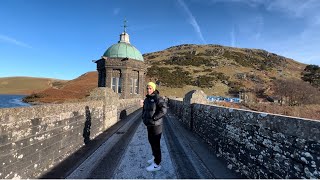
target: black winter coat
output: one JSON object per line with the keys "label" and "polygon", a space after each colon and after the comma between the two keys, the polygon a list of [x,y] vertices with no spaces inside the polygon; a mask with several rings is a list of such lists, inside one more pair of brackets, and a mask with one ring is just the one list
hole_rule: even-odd
{"label": "black winter coat", "polygon": [[145,125],[148,126],[155,126],[162,125],[163,121],[162,118],[167,112],[167,105],[163,98],[159,96],[159,94],[157,90],[152,94],[150,95],[146,95],[146,97],[144,101],[143,108],[142,118]]}

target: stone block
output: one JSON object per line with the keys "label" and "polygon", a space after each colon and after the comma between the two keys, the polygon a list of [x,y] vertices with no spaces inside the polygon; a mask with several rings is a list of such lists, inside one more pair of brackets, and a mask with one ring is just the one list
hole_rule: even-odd
{"label": "stone block", "polygon": [[306,141],[307,148],[308,146],[307,150],[315,154],[317,154],[317,156],[320,156],[320,141],[308,141],[307,143]]}
{"label": "stone block", "polygon": [[40,152],[35,152],[35,153],[28,156],[25,156],[19,159],[18,158],[18,162],[17,160],[15,164],[18,171],[19,170],[20,170],[25,168],[31,164],[40,160]]}
{"label": "stone block", "polygon": [[40,154],[40,161],[38,161],[40,165],[40,166],[43,170],[44,172],[48,171],[52,166],[53,168],[54,162],[54,156],[52,152],[51,154],[43,155],[45,154]]}
{"label": "stone block", "polygon": [[43,147],[40,142],[37,142],[37,143],[26,146],[23,147],[16,150],[17,154],[19,155],[23,155],[24,157],[29,156],[36,153],[37,152],[39,152],[42,148],[43,150]]}
{"label": "stone block", "polygon": [[56,150],[50,150],[51,147],[47,147],[47,148],[41,150],[40,153],[39,157],[41,162],[43,163],[41,164],[46,165],[43,167],[47,168],[50,163],[51,165],[54,159],[54,154],[52,153]]}
{"label": "stone block", "polygon": [[0,178],[5,179],[12,179],[17,176],[17,173],[16,173],[18,169],[17,168],[15,163],[13,163],[8,166],[2,169],[4,170],[1,170],[1,173]]}
{"label": "stone block", "polygon": [[4,156],[8,154],[11,154],[14,150],[15,152],[15,148],[14,148],[12,143],[6,143],[8,144],[0,145],[0,157]]}
{"label": "stone block", "polygon": [[4,145],[11,142],[10,141],[9,139],[11,137],[7,134],[0,134],[0,145]]}
{"label": "stone block", "polygon": [[0,166],[2,169],[7,167],[10,166],[18,161],[18,157],[17,159],[18,155],[17,157],[18,153],[15,151],[10,154],[8,154],[0,156]]}
{"label": "stone block", "polygon": [[34,164],[29,164],[29,165],[25,167],[22,169],[18,170],[17,175],[18,173],[20,177],[23,178],[23,177],[28,178],[33,178],[31,179],[38,177],[36,176],[32,175],[36,173],[34,173],[35,171]]}

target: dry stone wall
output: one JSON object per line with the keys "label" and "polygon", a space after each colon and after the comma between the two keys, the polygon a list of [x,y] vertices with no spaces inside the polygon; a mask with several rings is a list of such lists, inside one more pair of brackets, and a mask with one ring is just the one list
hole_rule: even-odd
{"label": "dry stone wall", "polygon": [[87,142],[106,130],[120,120],[118,113],[118,109],[127,110],[128,114],[140,108],[139,104],[134,104],[135,100],[129,100],[124,103],[119,102],[117,94],[112,94],[108,88],[101,88],[93,91],[90,97],[84,102],[59,104],[45,105],[17,108],[8,108],[0,109],[0,179],[21,178],[37,178],[58,164],[64,159],[75,152]]}
{"label": "dry stone wall", "polygon": [[[320,121],[316,120],[296,118],[259,112],[228,108],[197,103],[197,99],[193,99],[194,104],[185,104],[181,101],[170,99],[169,101],[171,112],[177,112],[180,119],[187,127],[191,124],[192,131],[202,137],[213,149],[217,155],[226,159],[229,164],[227,167],[241,173],[249,178],[295,178],[299,179],[306,178],[320,178]],[[189,115],[192,123],[183,121],[183,117],[187,115],[182,113],[184,108],[191,108]]]}

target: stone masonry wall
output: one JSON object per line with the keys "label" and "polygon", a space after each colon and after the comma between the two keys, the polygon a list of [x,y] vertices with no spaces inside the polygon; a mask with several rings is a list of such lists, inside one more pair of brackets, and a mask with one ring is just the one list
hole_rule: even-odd
{"label": "stone masonry wall", "polygon": [[200,90],[193,90],[189,92],[188,92],[183,99],[182,122],[188,127],[192,130],[194,126],[193,123],[192,115],[193,107],[192,107],[195,102],[199,103],[203,103],[206,104],[207,102],[206,96],[204,92]]}
{"label": "stone masonry wall", "polygon": [[108,88],[99,88],[92,92],[90,98],[85,102],[45,105],[17,108],[8,108],[0,109],[0,179],[21,178],[35,178],[39,177],[84,145],[87,140],[92,139],[116,123],[120,118],[118,114],[118,109],[126,110],[127,115],[140,108],[139,104],[134,104],[135,100],[129,100],[126,102],[120,102],[117,96]]}
{"label": "stone masonry wall", "polygon": [[[307,119],[303,119],[259,112],[228,108],[202,104],[198,104],[194,101],[191,112],[191,120],[194,126],[190,128],[212,146],[217,155],[226,159],[229,163],[228,168],[233,169],[249,178],[295,178],[299,179],[306,178],[320,178],[320,121]],[[180,113],[184,107],[181,101],[174,100],[170,100],[170,109],[174,112],[178,112],[178,116],[183,117]]]}
{"label": "stone masonry wall", "polygon": [[168,103],[170,108],[172,112],[174,112],[177,117],[181,120],[182,120],[183,114],[183,101],[175,99],[169,99]]}
{"label": "stone masonry wall", "polygon": [[126,116],[132,113],[138,109],[141,108],[140,102],[141,100],[141,98],[135,98],[133,99],[119,99],[118,108],[118,118],[119,116],[121,120],[122,119],[126,117]]}
{"label": "stone masonry wall", "polygon": [[[35,178],[59,162],[78,149],[83,145],[84,141],[83,135],[85,126],[91,124],[90,131],[90,138],[93,138],[104,130],[104,109],[102,101],[87,102],[72,104],[46,105],[21,108],[16,108],[0,109],[0,163],[0,178]],[[115,112],[108,117],[117,116]]]}

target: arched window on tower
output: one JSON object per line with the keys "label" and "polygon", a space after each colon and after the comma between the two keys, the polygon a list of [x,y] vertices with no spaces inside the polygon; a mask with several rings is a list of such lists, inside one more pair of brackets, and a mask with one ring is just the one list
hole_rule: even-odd
{"label": "arched window on tower", "polygon": [[130,94],[133,94],[133,90],[134,80],[133,78],[130,78]]}
{"label": "arched window on tower", "polygon": [[121,93],[122,89],[121,88],[121,82],[122,84],[121,77],[122,79],[121,75],[121,71],[119,70],[113,70],[112,74],[111,85],[112,90],[117,93]]}
{"label": "arched window on tower", "polygon": [[130,94],[139,94],[139,80],[137,79],[131,78],[130,81]]}
{"label": "arched window on tower", "polygon": [[139,90],[138,92],[139,88],[139,83],[138,79],[135,79],[134,86],[135,84],[134,88],[135,90],[135,94],[139,94]]}
{"label": "arched window on tower", "polygon": [[139,94],[139,72],[137,71],[133,71],[132,74],[132,78],[129,80],[131,81],[130,84],[130,94]]}

